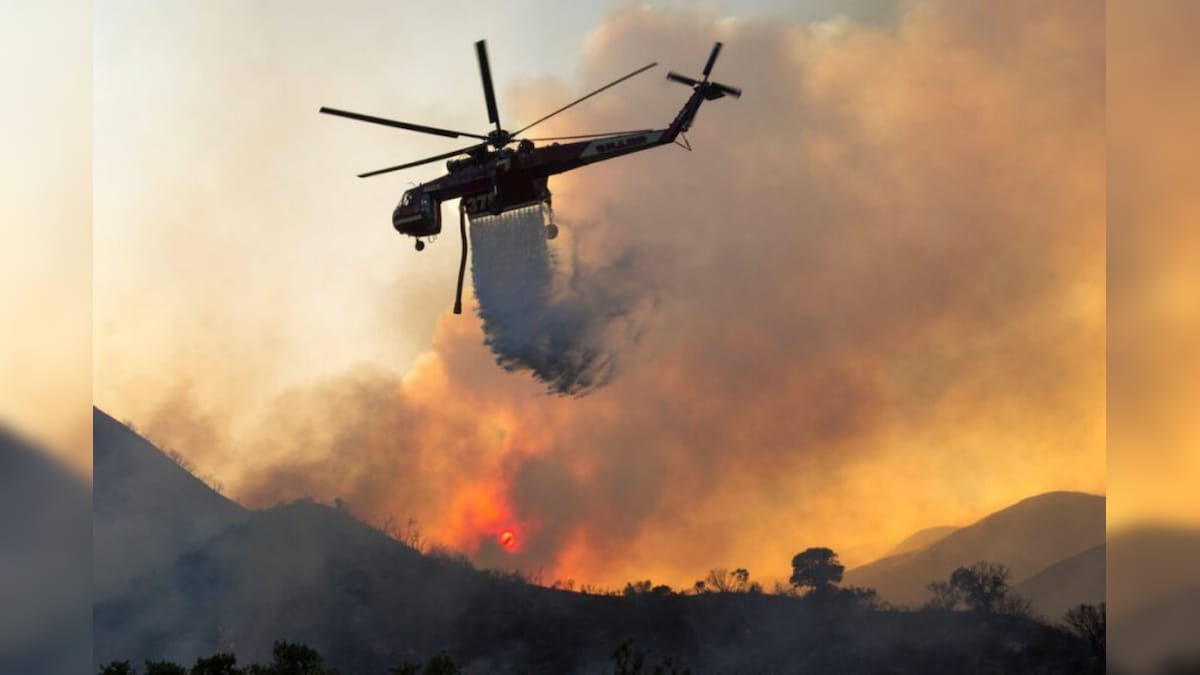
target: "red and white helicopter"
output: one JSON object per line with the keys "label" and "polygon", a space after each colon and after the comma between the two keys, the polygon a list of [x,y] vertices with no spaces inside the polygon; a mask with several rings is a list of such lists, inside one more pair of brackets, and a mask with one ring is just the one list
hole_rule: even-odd
{"label": "red and white helicopter", "polygon": [[[545,138],[520,138],[522,133],[571,107],[657,65],[652,62],[548,114],[513,133],[502,128],[496,103],[485,42],[477,41],[476,48],[489,122],[496,128],[484,135],[415,124],[325,107],[319,112],[448,138],[467,137],[481,141],[458,150],[362,174],[364,178],[447,159],[447,174],[407,190],[393,212],[393,226],[401,233],[416,238],[416,251],[424,250],[426,238],[441,232],[441,202],[460,198],[460,229],[462,248],[454,312],[461,313],[461,296],[467,251],[465,218],[493,215],[544,203],[551,215],[546,234],[552,240],[559,231],[553,221],[548,177],[583,166],[672,143],[689,129],[702,103],[728,96],[741,97],[741,90],[708,79],[723,44],[715,43],[699,80],[670,72],[666,78],[690,86],[694,90],[672,122],[666,128]],[[534,141],[552,141],[549,145],[537,146]]]}

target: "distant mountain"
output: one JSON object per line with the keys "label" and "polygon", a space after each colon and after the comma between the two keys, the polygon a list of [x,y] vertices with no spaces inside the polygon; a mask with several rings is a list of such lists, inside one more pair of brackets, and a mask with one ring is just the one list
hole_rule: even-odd
{"label": "distant mountain", "polygon": [[0,425],[0,600],[0,673],[37,673],[45,675],[70,675],[91,671],[91,587],[89,582],[91,561],[90,492],[86,482],[51,459],[46,452]]}
{"label": "distant mountain", "polygon": [[[243,663],[266,661],[274,640],[303,641],[318,649],[340,672],[367,675],[445,651],[469,673],[611,673],[615,648],[627,639],[651,654],[647,669],[667,655],[698,672],[784,672],[864,673],[887,672],[934,673],[1031,672],[1038,667],[1066,673],[1087,656],[1083,643],[1063,632],[1020,617],[985,617],[971,613],[874,611],[839,602],[750,593],[591,595],[533,586],[514,575],[476,570],[466,559],[421,553],[354,519],[348,512],[306,500],[262,511],[247,511],[217,496],[132,432],[98,412],[97,465],[119,461],[128,471],[96,470],[97,492],[107,494],[106,526],[96,536],[121,535],[126,559],[140,571],[93,608],[95,663],[167,658],[189,666],[200,655],[232,650]],[[174,528],[186,516],[201,524],[180,534]],[[151,550],[154,560],[139,559],[140,550]]]}
{"label": "distant mountain", "polygon": [[1049,620],[1059,620],[1066,611],[1082,603],[1098,604],[1106,600],[1106,546],[1102,544],[1060,561],[1017,584],[1015,588],[1018,595],[1031,601],[1034,610]]}
{"label": "distant mountain", "polygon": [[844,583],[875,588],[887,601],[908,606],[919,606],[928,599],[927,583],[946,580],[955,568],[982,560],[1005,564],[1012,569],[1015,582],[1019,582],[1058,562],[1103,543],[1105,536],[1105,498],[1100,496],[1071,492],[1051,492],[1026,499],[947,535],[923,549],[888,557],[847,571]]}
{"label": "distant mountain", "polygon": [[923,549],[944,538],[960,528],[956,526],[935,526],[919,530],[903,540],[890,550],[884,557],[898,556]]}
{"label": "distant mountain", "polygon": [[99,409],[93,409],[93,487],[94,585],[97,599],[107,599],[139,574],[170,562],[182,551],[217,534],[233,523],[244,520],[248,514],[245,509],[215,492],[152,444]]}

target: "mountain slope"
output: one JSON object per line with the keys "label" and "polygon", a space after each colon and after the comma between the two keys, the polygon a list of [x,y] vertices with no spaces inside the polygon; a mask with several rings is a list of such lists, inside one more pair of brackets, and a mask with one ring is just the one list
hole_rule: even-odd
{"label": "mountain slope", "polygon": [[1049,620],[1059,620],[1068,609],[1083,603],[1098,604],[1106,600],[1106,547],[1102,544],[1060,561],[1050,566],[1016,585],[1016,593],[1031,602],[1034,610]]}
{"label": "mountain slope", "polygon": [[216,650],[235,651],[242,662],[265,661],[274,639],[306,641],[344,673],[382,673],[404,661],[425,659],[445,649],[469,673],[611,673],[613,649],[629,638],[659,658],[669,656],[692,667],[694,673],[763,672],[802,672],[891,673],[901,664],[905,673],[1027,672],[1056,663],[1062,673],[1083,656],[1083,644],[1068,635],[1019,617],[987,617],[971,613],[879,612],[825,605],[794,597],[741,593],[689,595],[590,595],[531,586],[514,577],[478,571],[461,562],[419,554],[333,508],[301,502],[256,513],[156,573],[138,578],[123,595],[96,606],[95,648],[98,662],[168,658],[184,664]]}
{"label": "mountain slope", "polygon": [[231,524],[245,519],[247,512],[237,504],[216,493],[149,442],[99,409],[93,409],[93,519],[94,593],[100,601],[111,596],[137,575],[170,562],[179,552],[220,532]]}
{"label": "mountain slope", "polygon": [[955,526],[935,526],[919,530],[895,545],[884,557],[896,556],[921,550],[943,539],[951,533],[959,529]]}
{"label": "mountain slope", "polygon": [[1014,581],[1018,582],[1060,561],[1103,543],[1105,535],[1105,497],[1071,492],[1051,492],[1026,499],[954,532],[924,549],[887,558],[847,571],[844,583],[875,588],[886,601],[915,607],[929,598],[925,586],[932,581],[945,581],[955,568],[982,560],[1005,564],[1012,569]]}
{"label": "mountain slope", "polygon": [[95,663],[169,659],[185,664],[217,651],[235,652],[242,663],[266,661],[274,640],[306,641],[343,673],[383,673],[405,661],[424,660],[444,650],[469,673],[611,673],[614,649],[628,638],[653,654],[647,666],[668,655],[697,672],[778,672],[782,663],[792,672],[853,673],[912,672],[1032,672],[1038,667],[1066,673],[1087,654],[1083,644],[1066,633],[1020,617],[984,617],[970,613],[869,611],[843,603],[751,593],[591,595],[531,586],[515,575],[478,571],[460,557],[422,554],[356,520],[348,512],[305,500],[255,513],[242,510],[184,475],[148,443],[108,418],[103,425],[102,462],[112,462],[114,449],[133,472],[97,471],[97,491],[108,494],[107,520],[144,524],[132,530],[111,526],[97,530],[98,537],[117,531],[137,550],[138,536],[174,534],[162,525],[187,515],[220,531],[206,538],[195,527],[171,542],[180,549],[158,551],[165,562],[141,565],[141,572],[93,607]]}

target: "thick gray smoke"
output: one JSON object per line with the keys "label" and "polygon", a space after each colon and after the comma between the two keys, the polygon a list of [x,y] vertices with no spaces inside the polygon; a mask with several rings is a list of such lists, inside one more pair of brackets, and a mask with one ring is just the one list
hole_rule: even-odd
{"label": "thick gray smoke", "polygon": [[628,253],[602,269],[584,269],[573,251],[568,265],[560,265],[559,253],[551,248],[546,237],[546,220],[540,206],[516,210],[499,216],[471,220],[472,272],[486,343],[496,354],[498,364],[510,372],[528,370],[553,393],[580,396],[608,383],[616,372],[619,351],[638,337],[636,311],[647,296],[644,286],[637,281],[635,257]]}

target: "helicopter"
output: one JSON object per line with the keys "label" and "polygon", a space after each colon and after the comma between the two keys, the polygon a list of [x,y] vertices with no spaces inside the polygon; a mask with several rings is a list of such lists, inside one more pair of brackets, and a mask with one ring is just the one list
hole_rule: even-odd
{"label": "helicopter", "polygon": [[[469,146],[430,157],[357,175],[362,179],[448,159],[445,175],[407,190],[393,212],[392,225],[399,233],[416,238],[415,248],[419,252],[425,249],[427,239],[441,232],[441,202],[459,198],[460,228],[462,247],[453,313],[461,314],[461,296],[467,256],[466,218],[496,216],[515,209],[544,205],[549,215],[545,237],[554,240],[559,230],[553,221],[552,196],[548,186],[548,177],[594,163],[673,143],[691,151],[684,132],[688,132],[702,103],[728,96],[740,98],[742,90],[708,79],[723,45],[716,42],[698,80],[670,71],[666,79],[689,86],[693,91],[671,123],[665,128],[522,139],[522,133],[592,97],[658,65],[650,63],[591,92],[511,133],[502,127],[494,92],[485,40],[475,42],[475,46],[488,118],[494,128],[485,134],[465,132],[405,122],[321,106],[320,113],[417,132],[453,138],[466,137],[480,141]],[[539,147],[535,142],[551,142]]]}

